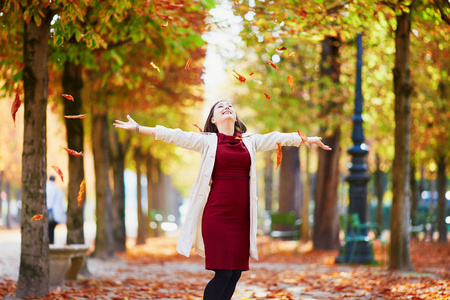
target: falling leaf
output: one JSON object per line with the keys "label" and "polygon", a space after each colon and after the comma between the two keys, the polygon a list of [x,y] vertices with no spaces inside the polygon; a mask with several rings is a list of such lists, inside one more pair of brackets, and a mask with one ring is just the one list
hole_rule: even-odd
{"label": "falling leaf", "polygon": [[281,164],[282,156],[282,147],[281,142],[278,142],[276,143],[278,147],[277,158],[277,163],[276,168],[277,170],[280,164]]}
{"label": "falling leaf", "polygon": [[242,137],[235,137],[236,140],[242,140],[244,138]]}
{"label": "falling leaf", "polygon": [[264,93],[265,97],[270,100],[271,99],[269,95],[266,93]]}
{"label": "falling leaf", "polygon": [[279,69],[276,64],[271,61],[267,61],[267,64],[271,65],[272,67],[278,70],[279,70]]}
{"label": "falling leaf", "polygon": [[74,100],[73,96],[72,96],[68,94],[62,94],[62,96],[68,100],[73,101],[74,101]]}
{"label": "falling leaf", "polygon": [[64,117],[68,119],[83,119],[87,117],[87,114],[80,114],[78,115],[65,115]]}
{"label": "falling leaf", "polygon": [[301,138],[303,143],[310,148],[311,148],[309,142],[308,143],[308,139],[307,135],[300,131],[298,131],[298,133]]}
{"label": "falling leaf", "polygon": [[248,75],[251,76],[255,73],[252,72]]}
{"label": "falling leaf", "polygon": [[150,64],[155,70],[156,68],[159,73],[160,71],[160,70],[158,66],[157,66],[152,62],[150,62]]}
{"label": "falling leaf", "polygon": [[38,221],[43,219],[43,215],[41,214],[37,214],[33,216],[30,220],[31,221]]}
{"label": "falling leaf", "polygon": [[289,85],[290,85],[293,92],[294,92],[294,88],[293,87],[295,83],[294,84],[294,80],[292,76],[288,75],[287,77],[287,81]]}
{"label": "falling leaf", "polygon": [[78,207],[80,207],[82,205],[85,192],[85,187],[86,183],[84,178],[80,184],[79,193],[78,191],[77,199]]}
{"label": "falling leaf", "polygon": [[190,65],[191,61],[191,57],[186,63],[185,68],[185,70],[189,70]]}
{"label": "falling leaf", "polygon": [[202,127],[197,126],[199,125],[195,123],[192,125],[199,129],[200,132],[202,132],[204,131],[200,128]]}
{"label": "falling leaf", "polygon": [[63,174],[59,167],[55,165],[53,165],[52,168],[57,172],[60,177],[62,181],[63,182],[64,182],[63,178]]}
{"label": "falling leaf", "polygon": [[289,57],[293,56],[297,53],[295,52],[291,52],[289,55]]}
{"label": "falling leaf", "polygon": [[276,49],[279,51],[287,50],[286,49],[286,47],[282,46],[284,47],[280,47]]}
{"label": "falling leaf", "polygon": [[240,81],[240,82],[245,83],[246,79],[246,78],[238,73],[234,70],[232,71],[235,72],[237,75],[238,76],[234,75],[234,77]]}
{"label": "falling leaf", "polygon": [[14,128],[15,126],[16,113],[21,105],[21,102],[18,91],[17,93],[16,91],[15,99],[13,103],[11,108],[11,112],[14,124]]}
{"label": "falling leaf", "polygon": [[63,148],[71,155],[76,157],[80,157],[84,155],[83,154],[82,152],[78,152],[74,150],[66,148],[67,147],[61,147]]}
{"label": "falling leaf", "polygon": [[161,25],[162,28],[166,28],[168,25],[168,19],[165,24]]}

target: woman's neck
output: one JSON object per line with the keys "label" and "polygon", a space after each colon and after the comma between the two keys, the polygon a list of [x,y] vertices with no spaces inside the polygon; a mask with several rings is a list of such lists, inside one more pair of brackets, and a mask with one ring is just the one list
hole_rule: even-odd
{"label": "woman's neck", "polygon": [[231,136],[233,136],[235,131],[234,123],[233,121],[231,122],[225,122],[218,124],[215,125],[217,126],[219,133],[220,133]]}

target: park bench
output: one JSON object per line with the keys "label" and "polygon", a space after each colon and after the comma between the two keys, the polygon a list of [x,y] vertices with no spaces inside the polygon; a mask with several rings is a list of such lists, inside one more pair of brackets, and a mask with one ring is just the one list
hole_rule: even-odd
{"label": "park bench", "polygon": [[[294,212],[286,212],[282,213],[271,213],[271,223],[270,236],[274,238],[289,239],[294,240],[298,240],[300,236],[300,230],[301,220],[297,218]],[[286,225],[283,227],[288,227],[276,231],[276,225]]]}
{"label": "park bench", "polygon": [[82,244],[61,245],[57,245],[51,244],[49,248],[50,276],[49,281],[50,287],[54,287],[61,286],[64,282],[65,279],[70,280],[76,280],[80,270],[83,266],[86,260],[86,252],[90,246]]}

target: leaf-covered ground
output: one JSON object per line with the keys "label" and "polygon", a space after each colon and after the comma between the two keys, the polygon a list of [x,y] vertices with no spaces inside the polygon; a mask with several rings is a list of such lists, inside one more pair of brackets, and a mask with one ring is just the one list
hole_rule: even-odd
{"label": "leaf-covered ground", "polygon": [[[323,251],[313,250],[310,244],[274,240],[263,236],[259,240],[260,262],[251,262],[250,271],[244,273],[238,285],[233,299],[414,299],[450,299],[450,245],[411,242],[411,257],[416,271],[408,273],[389,272],[385,263],[378,266],[354,266],[333,264],[338,251]],[[126,253],[117,253],[118,259],[103,261],[95,259],[89,259],[88,265],[93,277],[83,277],[76,281],[67,282],[64,287],[51,291],[47,299],[201,299],[204,287],[212,276],[212,272],[204,270],[203,259],[195,255],[187,259],[175,252],[176,238],[151,238],[146,245],[132,248]],[[0,295],[10,300],[15,291],[15,280],[4,278],[0,272]],[[383,262],[383,250],[379,242],[374,241],[375,257],[379,262]]]}

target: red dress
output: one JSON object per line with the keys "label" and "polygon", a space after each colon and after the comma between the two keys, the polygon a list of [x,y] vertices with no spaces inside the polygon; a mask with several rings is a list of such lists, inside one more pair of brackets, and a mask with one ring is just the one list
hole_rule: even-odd
{"label": "red dress", "polygon": [[242,136],[238,133],[231,137],[217,132],[218,143],[212,179],[212,183],[207,202],[204,209],[202,221],[202,232],[205,248],[205,257],[206,269],[249,270],[250,231],[250,209],[249,176],[251,160],[250,155],[242,141],[235,138]]}

